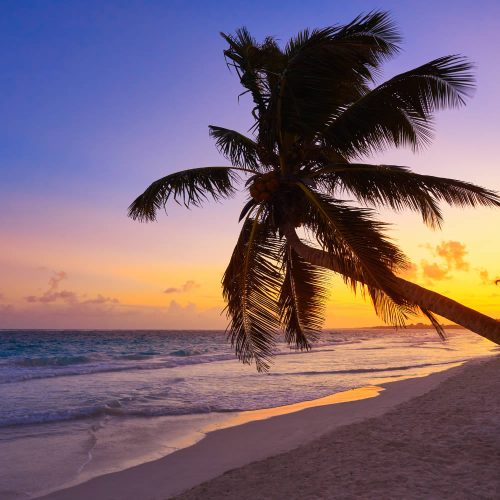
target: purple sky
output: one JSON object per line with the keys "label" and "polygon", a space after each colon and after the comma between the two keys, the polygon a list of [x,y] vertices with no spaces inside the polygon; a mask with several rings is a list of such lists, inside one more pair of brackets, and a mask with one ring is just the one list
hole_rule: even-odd
{"label": "purple sky", "polygon": [[[477,64],[477,93],[465,109],[440,113],[436,123],[436,140],[431,148],[415,157],[408,151],[393,151],[373,160],[406,164],[419,172],[459,178],[500,190],[497,147],[499,134],[500,96],[499,91],[500,1],[333,2],[329,1],[248,2],[126,1],[5,1],[1,1],[0,38],[2,69],[0,83],[0,233],[3,241],[0,257],[0,327],[143,326],[147,327],[220,326],[225,322],[217,315],[222,305],[219,281],[237,235],[238,200],[204,210],[185,212],[174,206],[158,224],[144,226],[126,219],[126,207],[152,180],[178,169],[223,164],[208,135],[208,123],[246,131],[251,124],[248,98],[236,99],[240,89],[236,76],[228,71],[221,51],[226,47],[218,31],[232,32],[244,24],[259,39],[271,34],[283,41],[300,29],[347,22],[360,13],[376,9],[390,10],[404,37],[402,54],[386,66],[385,78],[443,55],[462,53]],[[465,245],[470,261],[469,273],[486,271],[494,278],[498,273],[498,213],[491,211],[452,211],[444,233],[430,235],[413,216],[400,216],[397,238],[420,268],[420,281],[425,283],[424,261],[439,264],[431,250],[444,241],[458,241]],[[347,298],[338,307],[348,309],[339,315],[342,325],[378,321],[360,305],[348,306]],[[490,312],[499,304],[495,290],[487,289],[471,304]],[[464,282],[454,282],[451,268],[446,281],[430,283],[443,291],[471,288],[472,273]],[[54,291],[73,293],[54,296],[52,301],[28,301]],[[51,292],[49,281],[63,271],[65,279]],[[335,304],[328,324],[335,327]],[[197,285],[186,290],[182,287],[190,281]],[[176,317],[168,315],[177,307],[181,308]],[[199,322],[190,321],[198,313]]]}

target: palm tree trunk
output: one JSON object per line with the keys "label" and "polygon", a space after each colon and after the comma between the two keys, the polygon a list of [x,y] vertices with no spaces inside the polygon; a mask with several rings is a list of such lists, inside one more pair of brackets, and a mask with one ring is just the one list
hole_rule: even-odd
{"label": "palm tree trunk", "polygon": [[[395,277],[399,293],[405,297],[408,301],[462,326],[478,334],[499,345],[500,345],[500,322],[494,319],[444,296],[398,277]],[[309,246],[300,240],[292,226],[284,228],[284,233],[292,248],[303,258],[315,265],[330,269],[338,273],[340,268],[335,259],[326,252]],[[356,276],[348,276],[362,282],[364,281]]]}

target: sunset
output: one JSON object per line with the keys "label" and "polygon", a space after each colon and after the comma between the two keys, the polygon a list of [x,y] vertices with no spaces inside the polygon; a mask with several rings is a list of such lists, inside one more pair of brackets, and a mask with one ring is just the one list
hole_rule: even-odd
{"label": "sunset", "polygon": [[[280,8],[266,6],[266,17],[252,7],[210,9],[195,2],[178,10],[173,4],[125,8],[113,2],[91,8],[69,2],[64,6],[49,3],[43,8],[28,4],[10,8],[3,21],[6,75],[3,80],[2,201],[1,308],[1,328],[225,328],[220,280],[236,240],[242,193],[232,200],[187,211],[172,203],[156,224],[140,225],[125,217],[128,204],[153,180],[180,169],[229,164],[217,151],[207,129],[211,123],[245,132],[252,126],[249,97],[241,96],[237,79],[228,71],[222,53],[225,41],[217,34],[246,24],[259,39],[269,34],[284,40],[306,25],[322,26],[326,19],[346,21],[369,7],[365,5],[334,6],[319,1],[317,10],[304,13],[299,7],[289,9],[285,23],[280,21]],[[465,107],[437,114],[433,142],[414,155],[410,149],[391,150],[369,157],[370,162],[410,166],[415,172],[469,181],[499,191],[500,179],[495,152],[499,67],[495,63],[498,34],[495,22],[496,3],[477,11],[464,2],[426,15],[426,4],[416,2],[409,9],[388,4],[404,36],[403,51],[384,66],[384,79],[445,54],[464,53],[475,65],[477,89]],[[490,315],[499,315],[500,290],[492,281],[500,276],[498,212],[489,208],[460,209],[443,206],[445,222],[441,231],[427,229],[416,214],[383,212],[381,218],[394,224],[390,232],[417,267],[416,280]],[[351,292],[340,283],[335,286],[327,313],[326,327],[355,327],[381,324],[367,303],[353,300]],[[435,248],[448,240],[463,244],[468,269],[458,269],[435,254]],[[26,297],[44,295],[55,273],[66,273],[57,290],[72,292],[71,300],[57,294],[45,302],[30,302]],[[182,284],[194,280],[199,286],[183,291]],[[164,294],[167,288],[178,288],[180,292]],[[185,307],[196,314],[182,314]]]}
{"label": "sunset", "polygon": [[[498,434],[498,419],[487,417],[483,432],[474,427],[479,396],[489,399],[483,411],[498,415],[499,354],[500,334],[500,174],[497,151],[500,92],[498,2],[308,2],[138,2],[71,2],[3,2],[0,22],[2,46],[0,169],[0,399],[0,497],[57,499],[264,498],[268,487],[280,498],[470,498],[474,490],[483,498],[496,498],[500,489],[496,463],[480,446],[488,432]],[[468,426],[476,433],[477,454],[448,465],[457,470],[484,470],[485,480],[479,486],[472,472],[455,485],[422,472],[410,434],[398,421],[420,429],[425,419],[409,408],[424,399],[434,421],[453,413],[462,397]],[[384,464],[384,444],[392,439],[406,443],[408,491],[374,468],[361,475],[363,456],[373,453]],[[449,428],[421,428],[448,458],[454,435],[464,434],[461,421],[450,419]],[[286,475],[302,461],[316,467],[317,485]],[[344,479],[341,453],[345,454],[356,479]],[[327,443],[359,441],[351,453]],[[247,443],[230,461],[232,438]],[[395,423],[393,438],[376,417]],[[310,434],[296,431],[308,418]],[[331,457],[337,471],[321,469]],[[387,479],[385,486],[375,485],[378,473]],[[43,460],[45,448],[60,450]]]}

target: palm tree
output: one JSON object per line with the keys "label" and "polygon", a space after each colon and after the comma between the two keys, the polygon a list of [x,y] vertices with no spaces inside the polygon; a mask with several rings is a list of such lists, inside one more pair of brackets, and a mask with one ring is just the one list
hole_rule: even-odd
{"label": "palm tree", "polygon": [[[239,358],[246,363],[255,361],[258,370],[268,370],[278,332],[283,331],[290,346],[307,350],[320,333],[331,270],[340,274],[348,285],[367,294],[383,320],[401,326],[410,314],[424,313],[442,335],[442,329],[434,314],[438,314],[500,344],[500,322],[397,276],[409,264],[401,250],[384,235],[385,225],[375,219],[375,207],[417,210],[426,224],[438,229],[442,221],[439,201],[458,206],[500,206],[499,194],[467,182],[414,173],[404,166],[364,164],[363,157],[389,147],[410,146],[414,151],[429,143],[432,135],[432,116],[435,110],[463,106],[475,83],[467,59],[456,55],[441,57],[375,86],[374,79],[382,63],[397,53],[400,36],[387,13],[375,11],[355,19],[347,25],[302,31],[281,48],[271,36],[259,44],[244,27],[233,35],[221,34],[229,46],[224,52],[228,66],[236,71],[245,92],[254,100],[252,137],[217,126],[208,127],[219,151],[233,165],[198,168],[173,173],[152,183],[129,207],[129,216],[140,221],[153,221],[171,197],[187,207],[200,205],[211,196],[216,201],[232,196],[242,180],[249,197],[241,213],[242,229],[222,282],[229,323],[228,334]],[[353,197],[361,206],[345,201],[346,196]]]}

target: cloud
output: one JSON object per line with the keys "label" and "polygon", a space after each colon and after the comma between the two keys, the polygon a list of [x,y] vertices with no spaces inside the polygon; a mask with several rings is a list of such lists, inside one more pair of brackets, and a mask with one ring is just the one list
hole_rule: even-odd
{"label": "cloud", "polygon": [[167,307],[162,310],[157,316],[162,322],[165,328],[200,329],[214,329],[212,328],[222,329],[227,326],[226,317],[222,312],[223,307],[222,305],[205,309],[200,308],[197,304],[190,302],[185,305],[180,305],[176,300],[171,300]]}
{"label": "cloud", "polygon": [[449,269],[454,269],[466,271],[469,270],[469,263],[464,260],[464,257],[467,253],[465,245],[457,241],[446,241],[437,246],[435,250],[436,251],[436,255],[443,258],[447,264]]}
{"label": "cloud", "polygon": [[487,284],[490,283],[489,274],[487,270],[483,269],[478,269],[479,273],[479,276],[483,284]]}
{"label": "cloud", "polygon": [[39,296],[32,295],[25,297],[25,300],[30,303],[40,302],[41,303],[49,303],[56,302],[60,300],[66,303],[72,304],[78,302],[77,296],[74,292],[63,290],[59,292],[55,291],[54,292],[46,291],[43,295]]}
{"label": "cloud", "polygon": [[193,280],[189,280],[179,287],[171,287],[167,288],[162,292],[166,294],[179,293],[184,293],[189,292],[195,289],[200,287],[200,285]]}
{"label": "cloud", "polygon": [[205,309],[194,303],[183,305],[173,299],[167,306],[153,306],[141,304],[130,304],[118,303],[98,295],[95,299],[89,299],[86,304],[81,302],[72,305],[62,304],[26,304],[23,308],[0,304],[0,328],[48,328],[71,329],[77,328],[92,329],[185,329],[201,330],[214,329],[223,330],[227,325],[226,316],[222,314],[223,304]]}
{"label": "cloud", "polygon": [[49,280],[49,290],[56,290],[58,287],[60,282],[66,279],[67,279],[67,275],[65,271],[61,271],[57,272],[54,272],[52,277]]}
{"label": "cloud", "polygon": [[13,312],[14,309],[12,305],[10,304],[0,304],[0,312],[6,314],[4,313],[9,313]]}
{"label": "cloud", "polygon": [[499,285],[500,283],[500,278],[497,277],[494,279],[489,276],[489,272],[486,269],[482,268],[476,268],[476,272],[477,270],[479,272],[479,276],[483,285]]}
{"label": "cloud", "polygon": [[[125,303],[101,293],[91,294],[79,293],[63,287],[70,279],[64,271],[48,274],[46,289],[29,296],[20,304],[12,305],[0,302],[0,328],[53,328],[68,329],[77,328],[100,329],[194,329],[198,330],[215,329],[224,329],[226,325],[226,317],[222,314],[223,304],[219,304],[215,307],[205,308],[191,302],[186,304],[172,300],[165,306]],[[179,289],[188,291],[200,286],[193,280],[189,280]]]}
{"label": "cloud", "polygon": [[[12,304],[0,303],[0,313],[4,314],[8,314],[13,312],[14,310],[14,308]],[[0,293],[0,302],[4,302],[6,299],[5,295],[2,293]]]}
{"label": "cloud", "polygon": [[109,297],[105,297],[100,294],[98,294],[96,298],[84,300],[80,302],[81,304],[86,305],[90,304],[94,305],[103,304],[116,304],[120,303],[118,299]]}
{"label": "cloud", "polygon": [[87,299],[86,300],[85,295],[81,296],[72,291],[66,290],[59,290],[59,286],[62,281],[67,279],[67,274],[64,271],[54,272],[48,281],[48,289],[40,295],[31,295],[25,297],[26,302],[33,304],[34,303],[38,303],[47,304],[56,303],[74,306],[101,305],[104,304],[117,304],[119,303],[118,299],[103,296],[102,294],[98,294],[95,298]]}
{"label": "cloud", "polygon": [[465,261],[465,257],[468,252],[465,245],[457,241],[442,241],[440,244],[434,247],[428,244],[421,247],[428,249],[433,255],[441,260],[441,263],[435,262],[429,262],[426,260],[421,260],[423,275],[430,280],[442,280],[450,278],[450,272],[454,270],[469,271],[469,263]]}
{"label": "cloud", "polygon": [[194,313],[197,311],[197,307],[195,303],[190,303],[185,306],[180,305],[179,303],[174,300],[171,300],[171,301],[167,308],[166,309],[167,314],[171,314],[175,315],[178,314],[190,313]]}
{"label": "cloud", "polygon": [[59,285],[63,280],[67,279],[67,275],[63,270],[58,272],[54,272],[48,281],[48,288],[41,296],[31,295],[24,298],[29,303],[41,302],[42,303],[49,303],[58,301],[59,299],[67,303],[73,303],[77,300],[76,293],[64,290],[58,292]]}
{"label": "cloud", "polygon": [[407,268],[403,271],[399,273],[400,276],[405,279],[410,280],[414,280],[417,278],[418,270],[418,266],[412,262],[409,262]]}
{"label": "cloud", "polygon": [[440,267],[437,263],[428,263],[427,261],[423,260],[421,263],[424,277],[433,280],[443,280],[449,278],[448,269]]}

